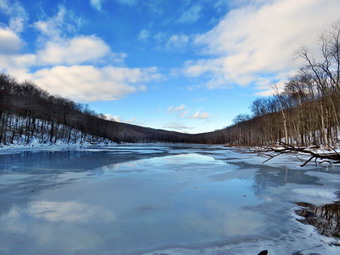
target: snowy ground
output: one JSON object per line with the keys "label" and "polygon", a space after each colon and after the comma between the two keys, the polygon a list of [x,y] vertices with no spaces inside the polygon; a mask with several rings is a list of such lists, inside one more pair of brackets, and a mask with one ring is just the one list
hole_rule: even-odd
{"label": "snowy ground", "polygon": [[294,211],[297,207],[294,202],[307,202],[319,205],[331,202],[337,199],[335,192],[340,190],[340,168],[332,166],[315,167],[312,163],[301,169],[301,161],[294,155],[283,155],[262,164],[266,158],[249,153],[244,153],[218,146],[156,144],[152,145],[111,145],[102,146],[78,145],[71,147],[61,145],[44,148],[34,145],[29,148],[0,148],[0,255],[33,254],[83,255],[92,254],[145,254],[149,255],[182,254],[188,255],[205,254],[255,254],[264,249],[269,250],[269,254],[326,254],[340,254],[340,247],[330,245],[337,240],[319,235],[313,227],[299,223]]}
{"label": "snowy ground", "polygon": [[7,154],[16,153],[24,151],[38,151],[42,150],[49,151],[75,150],[80,150],[89,148],[89,149],[93,148],[104,147],[113,146],[117,144],[115,143],[104,143],[92,144],[87,142],[79,143],[67,143],[62,141],[58,141],[58,142],[54,144],[46,143],[41,143],[36,139],[30,139],[32,140],[29,144],[25,144],[21,143],[16,144],[0,145],[0,154]]}

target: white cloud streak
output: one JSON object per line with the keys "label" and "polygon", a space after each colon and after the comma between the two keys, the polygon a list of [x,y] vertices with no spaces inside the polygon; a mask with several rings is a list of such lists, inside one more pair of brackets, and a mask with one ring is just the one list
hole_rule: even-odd
{"label": "white cloud streak", "polygon": [[69,34],[75,34],[81,25],[82,23],[81,18],[75,16],[72,12],[68,12],[64,6],[60,5],[57,14],[44,20],[39,20],[33,24],[34,28],[38,30],[42,34],[37,40],[42,44],[46,43],[46,40],[51,40],[57,42],[64,39],[68,37]]}
{"label": "white cloud streak", "polygon": [[102,5],[104,1],[105,0],[90,0],[90,6],[98,11],[102,11]]}
{"label": "white cloud streak", "polygon": [[210,118],[210,114],[206,112],[201,112],[200,110],[198,111],[197,111],[189,118],[194,119],[208,119]]}
{"label": "white cloud streak", "polygon": [[[90,0],[89,2],[91,7],[100,12],[104,11],[103,10],[103,5],[106,0]],[[137,0],[116,0],[117,3],[123,4],[129,6],[133,6],[137,4]]]}
{"label": "white cloud streak", "polygon": [[145,29],[144,29],[142,30],[141,30],[138,36],[138,39],[143,41],[147,40],[150,36],[151,34],[149,33],[151,32]]}
{"label": "white cloud streak", "polygon": [[[21,44],[21,40],[19,36],[12,31],[5,29],[0,29],[0,71],[7,72],[16,77],[21,81],[28,79],[32,80],[39,86],[53,94],[56,94],[80,101],[116,100],[136,92],[146,90],[146,83],[156,80],[160,78],[157,68],[128,68],[105,65],[101,68],[93,66],[93,62],[99,61],[107,55],[113,56],[117,56],[117,60],[125,57],[111,52],[107,44],[99,38],[92,36],[80,36],[56,42],[48,41],[44,47],[35,54],[22,54],[16,53],[20,50]],[[29,70],[33,67],[39,67],[40,69],[32,73]]]}
{"label": "white cloud streak", "polygon": [[173,123],[168,123],[163,125],[162,128],[178,131],[184,131],[189,129],[193,129],[193,127],[187,126],[183,124],[176,122],[171,122]]}
{"label": "white cloud streak", "polygon": [[120,116],[110,114],[106,114],[104,115],[106,119],[111,121],[122,122]]}
{"label": "white cloud streak", "polygon": [[186,105],[182,104],[183,105],[175,106],[169,106],[168,108],[168,112],[178,112],[184,110],[186,107]]}
{"label": "white cloud streak", "polygon": [[34,23],[34,27],[43,35],[56,41],[57,40],[61,37],[62,30],[64,23],[65,16],[66,10],[64,7],[60,7],[58,12],[56,16],[51,17],[48,19],[44,21],[41,20]]}
{"label": "white cloud streak", "polygon": [[13,1],[9,2],[8,0],[0,0],[0,11],[9,16],[10,16],[9,24],[9,28],[14,31],[18,33],[22,32],[24,28],[24,26],[28,18],[28,15],[25,10],[22,6],[18,1]]}
{"label": "white cloud streak", "polygon": [[[136,68],[120,67],[126,55],[122,53],[113,53],[107,43],[100,38],[94,35],[80,35],[69,37],[63,28],[71,32],[74,26],[69,26],[65,19],[69,15],[64,7],[60,6],[58,12],[55,16],[34,23],[35,28],[41,33],[35,52],[27,54],[21,54],[21,49],[24,44],[18,33],[8,27],[0,28],[0,71],[9,73],[20,81],[28,79],[31,80],[44,89],[51,93],[70,98],[76,101],[83,101],[116,100],[136,92],[146,90],[146,83],[160,79],[160,75],[156,67],[144,68]],[[0,8],[3,8],[4,1],[0,1]],[[101,67],[94,66],[99,63]],[[127,121],[133,122],[136,120],[129,120]],[[115,66],[118,62],[119,66]]]}
{"label": "white cloud streak", "polygon": [[189,109],[187,109],[187,106],[183,104],[182,105],[176,106],[169,106],[167,110],[170,113],[177,113],[177,118],[186,119],[208,119],[210,118],[210,114],[206,112],[201,112],[201,110],[198,110],[192,114],[193,111]]}
{"label": "white cloud streak", "polygon": [[56,66],[52,68],[48,68],[42,69],[28,76],[41,87],[52,93],[67,97],[77,101],[86,101],[117,100],[129,94],[139,91],[144,91],[146,87],[144,83],[160,78],[156,68],[141,69],[137,68],[124,68],[109,66],[99,68],[88,65],[75,65],[73,66]]}
{"label": "white cloud streak", "polygon": [[196,37],[195,44],[203,47],[202,53],[210,56],[197,61],[186,62],[184,69],[184,73],[190,76],[199,76],[206,75],[209,80],[205,85],[210,88],[216,88],[227,87],[234,84],[247,85],[267,79],[269,83],[278,82],[285,76],[297,69],[300,63],[295,60],[293,54],[301,45],[315,43],[317,37],[321,31],[326,29],[339,19],[340,1],[336,0],[325,1],[321,0],[276,0],[270,1],[254,0],[249,3],[232,10],[210,31]]}
{"label": "white cloud streak", "polygon": [[166,48],[170,50],[173,49],[177,50],[182,49],[188,44],[190,39],[189,36],[182,34],[177,34],[170,36],[166,44]]}
{"label": "white cloud streak", "polygon": [[137,0],[115,0],[118,2],[122,4],[128,5],[129,6],[133,6],[137,4]]}
{"label": "white cloud streak", "polygon": [[91,35],[93,36],[80,36],[69,39],[63,41],[55,42],[51,41],[47,42],[44,48],[37,53],[39,64],[44,65],[66,64],[69,65],[74,64],[78,64],[90,61],[95,61],[101,58],[110,53],[110,49],[108,45],[98,37]]}
{"label": "white cloud streak", "polygon": [[202,6],[197,4],[195,5],[194,5],[186,11],[182,13],[181,17],[178,20],[178,22],[183,23],[191,23],[195,22],[200,19],[201,16]]}
{"label": "white cloud streak", "polygon": [[140,125],[144,124],[144,122],[138,121],[136,118],[124,119],[120,116],[108,114],[103,115],[105,116],[107,120],[109,120],[123,123],[127,123],[136,125]]}

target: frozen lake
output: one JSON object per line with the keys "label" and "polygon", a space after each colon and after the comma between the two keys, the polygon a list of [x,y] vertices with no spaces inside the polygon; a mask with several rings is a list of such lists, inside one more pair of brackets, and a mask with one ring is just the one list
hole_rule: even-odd
{"label": "frozen lake", "polygon": [[313,227],[298,223],[294,210],[298,207],[293,203],[299,201],[323,204],[336,200],[335,192],[340,189],[340,169],[336,167],[299,167],[300,163],[295,157],[286,156],[261,164],[264,158],[217,146],[179,145],[119,145],[110,147],[65,151],[34,150],[30,151],[0,151],[0,255],[46,255],[101,255],[148,254],[152,255],[179,254],[242,254],[257,255],[261,250],[268,249],[270,254],[288,255],[298,251],[302,254],[340,254],[340,247],[330,245],[333,239],[320,236]]}

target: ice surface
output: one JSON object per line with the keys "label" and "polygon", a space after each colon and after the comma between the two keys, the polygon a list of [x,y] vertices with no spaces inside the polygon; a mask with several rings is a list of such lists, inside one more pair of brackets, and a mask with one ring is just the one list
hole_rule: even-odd
{"label": "ice surface", "polygon": [[314,228],[297,222],[294,212],[296,201],[320,203],[325,203],[336,198],[335,193],[339,188],[340,168],[300,168],[297,159],[285,157],[286,163],[282,160],[265,165],[253,154],[245,154],[219,146],[146,144],[142,145],[123,145],[65,150],[37,150],[31,151],[19,150],[0,155],[0,254],[56,254],[60,255],[115,254],[255,254],[264,249],[269,250],[269,254],[291,254],[299,250],[304,254],[339,254],[340,248],[330,245],[332,239],[320,236]]}

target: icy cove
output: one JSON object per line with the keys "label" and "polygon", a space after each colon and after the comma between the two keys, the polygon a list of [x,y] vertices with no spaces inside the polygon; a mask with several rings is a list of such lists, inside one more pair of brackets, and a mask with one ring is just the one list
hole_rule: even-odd
{"label": "icy cove", "polygon": [[0,255],[35,254],[64,255],[163,254],[243,254],[256,255],[262,250],[268,250],[270,254],[339,254],[339,247],[331,245],[334,239],[322,236],[312,227],[298,222],[298,217],[294,212],[298,206],[293,202],[305,202],[320,205],[337,200],[335,193],[339,189],[340,169],[336,167],[300,167],[295,157],[286,156],[262,165],[263,158],[218,146],[188,145],[120,145],[109,147],[75,150],[34,150],[0,151]]}

